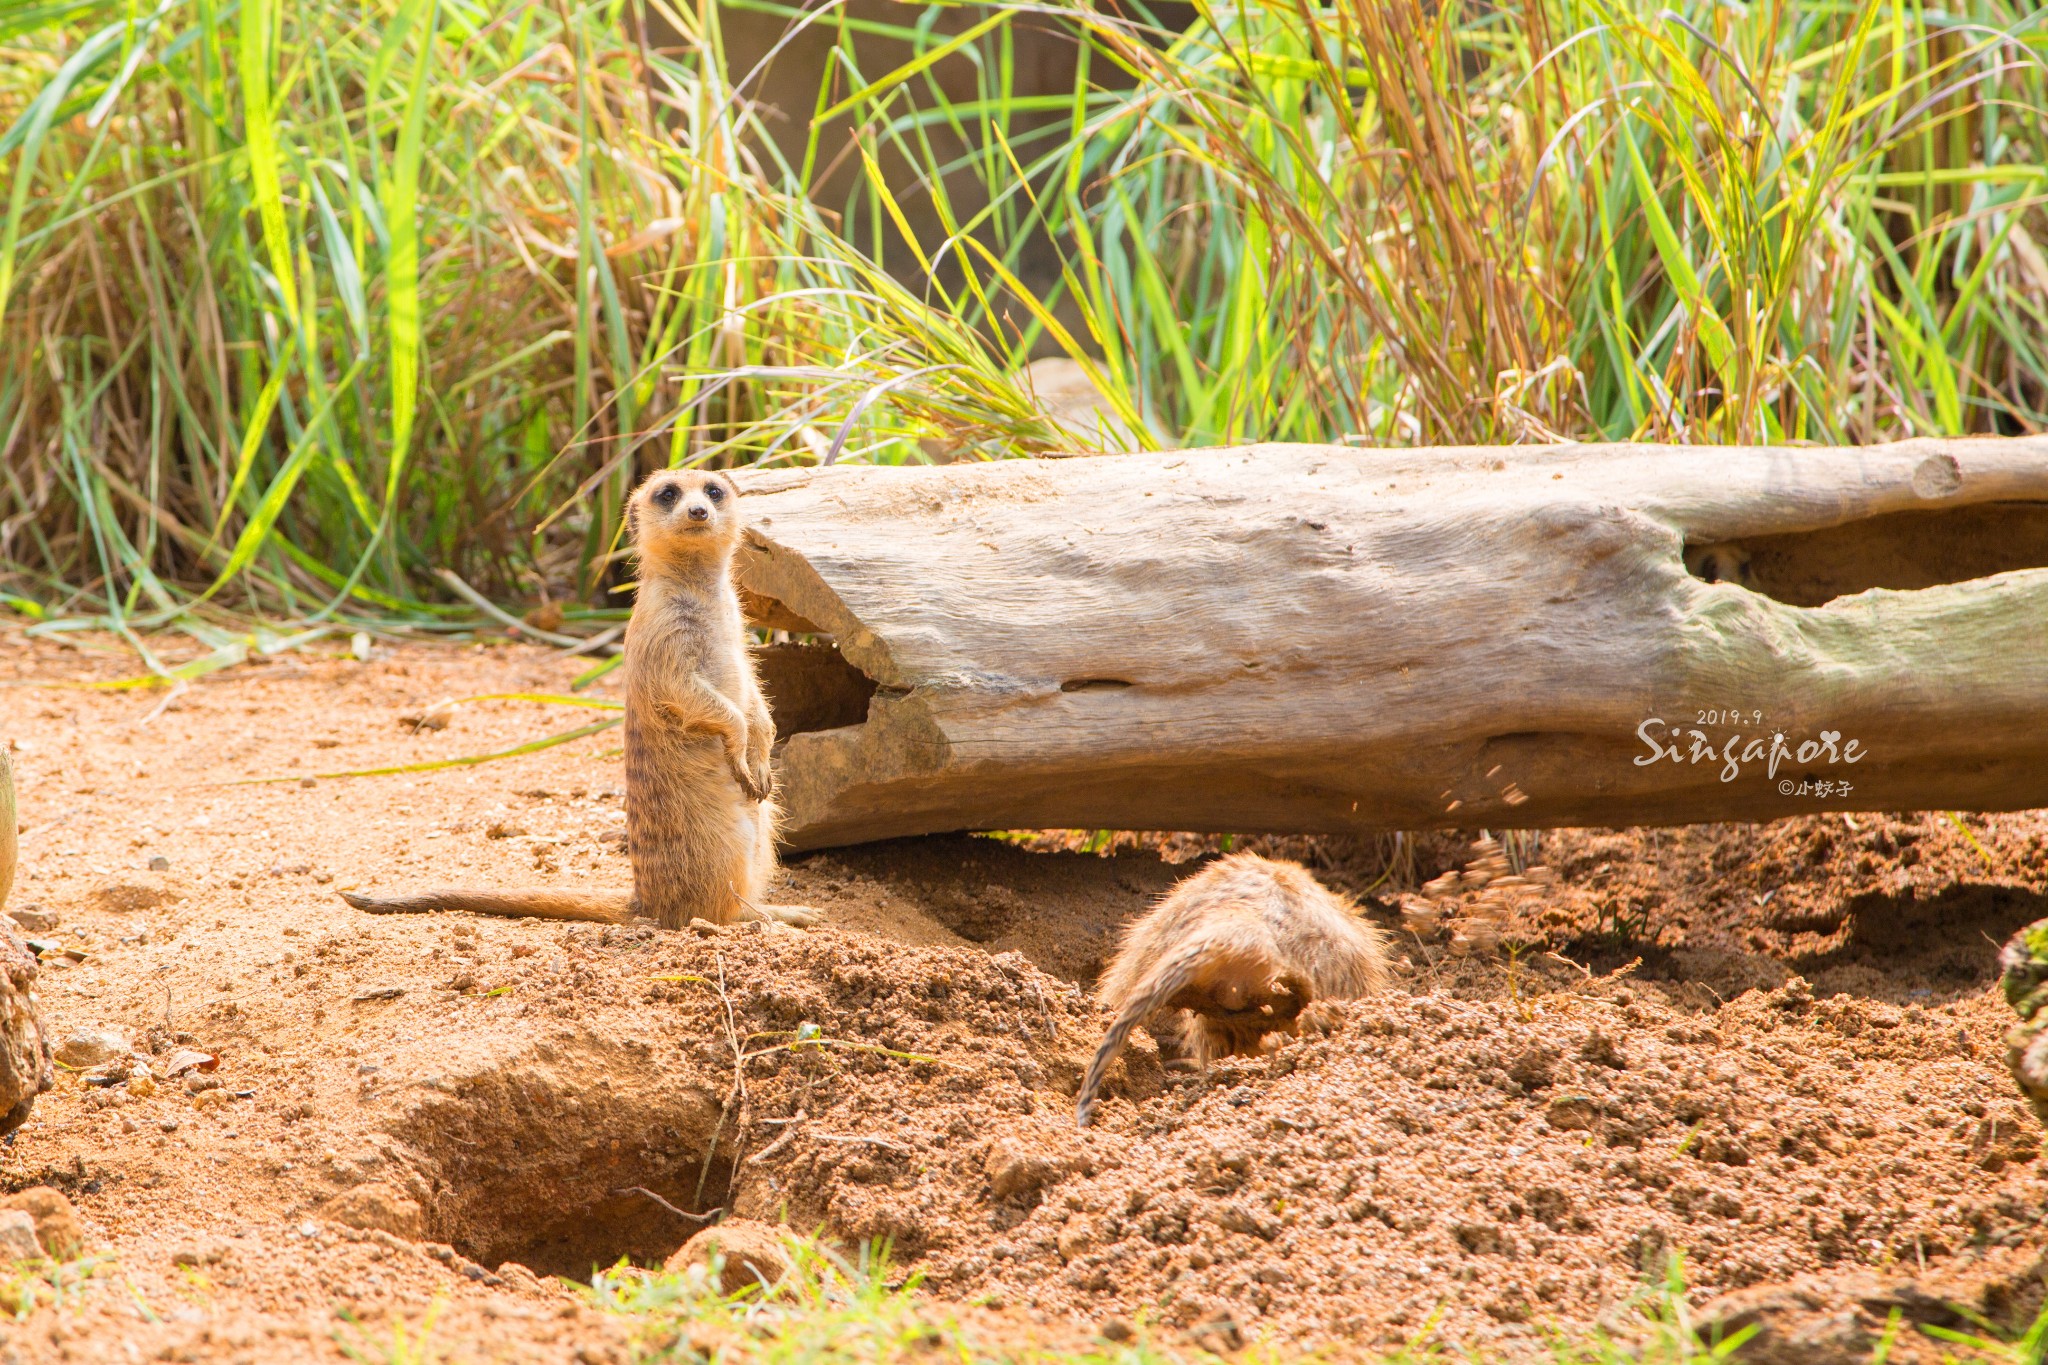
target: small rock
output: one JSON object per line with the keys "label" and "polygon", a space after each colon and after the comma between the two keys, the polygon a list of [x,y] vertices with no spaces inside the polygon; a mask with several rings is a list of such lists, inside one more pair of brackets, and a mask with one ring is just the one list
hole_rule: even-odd
{"label": "small rock", "polygon": [[510,823],[501,821],[491,824],[486,831],[486,837],[495,840],[523,837],[527,832],[524,828]]}
{"label": "small rock", "polygon": [[37,1239],[35,1220],[28,1211],[17,1209],[0,1209],[0,1262],[13,1262],[42,1259],[45,1252]]}
{"label": "small rock", "polygon": [[133,1034],[118,1026],[88,1025],[73,1032],[56,1050],[55,1057],[60,1064],[75,1070],[83,1070],[99,1066],[132,1053],[135,1046]]}
{"label": "small rock", "polygon": [[148,863],[148,870],[155,872],[166,872],[170,870],[170,863],[167,857],[159,854],[151,858]]}
{"label": "small rock", "polygon": [[464,972],[457,975],[449,981],[447,988],[458,993],[468,993],[476,990],[478,985],[477,977],[472,973]]}
{"label": "small rock", "polygon": [[232,1104],[236,1098],[233,1092],[222,1089],[212,1089],[201,1092],[194,1097],[194,1107],[203,1111],[224,1108]]}
{"label": "small rock", "polygon": [[452,708],[446,705],[400,715],[399,722],[401,726],[413,732],[426,730],[439,732],[448,728],[452,715]]}
{"label": "small rock", "polygon": [[311,775],[300,779],[300,787],[309,789],[317,786],[317,779]]}
{"label": "small rock", "polygon": [[411,1241],[417,1241],[425,1235],[425,1217],[421,1205],[393,1186],[378,1181],[357,1186],[334,1197],[320,1209],[321,1217],[354,1229],[381,1231]]}
{"label": "small rock", "polygon": [[32,933],[48,933],[57,929],[60,923],[59,914],[39,904],[32,903],[7,911],[8,915],[22,930]]}
{"label": "small rock", "polygon": [[128,1093],[139,1098],[147,1098],[156,1094],[157,1086],[155,1080],[145,1070],[139,1073],[131,1075],[127,1083]]}
{"label": "small rock", "polygon": [[666,1261],[664,1269],[673,1273],[694,1265],[711,1266],[715,1252],[722,1256],[719,1286],[728,1295],[755,1284],[775,1285],[789,1272],[790,1262],[782,1228],[753,1220],[731,1219],[697,1233]]}
{"label": "small rock", "polygon": [[35,1186],[0,1200],[0,1210],[19,1210],[29,1214],[33,1221],[36,1240],[50,1258],[61,1261],[71,1261],[82,1255],[85,1248],[84,1231],[74,1206],[63,1193],[49,1186]]}
{"label": "small rock", "polygon": [[185,1088],[188,1093],[196,1095],[206,1092],[221,1089],[224,1083],[218,1076],[194,1073],[185,1076]]}
{"label": "small rock", "polygon": [[1100,1324],[1098,1330],[1100,1336],[1107,1341],[1120,1344],[1131,1341],[1135,1333],[1130,1323],[1119,1317],[1112,1316],[1104,1319]]}

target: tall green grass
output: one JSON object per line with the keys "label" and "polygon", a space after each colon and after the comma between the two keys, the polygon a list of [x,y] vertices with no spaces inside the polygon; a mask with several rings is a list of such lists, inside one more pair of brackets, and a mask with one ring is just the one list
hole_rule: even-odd
{"label": "tall green grass", "polygon": [[[2033,6],[1794,3],[1731,5],[1545,0],[1510,6],[1413,0],[1342,0],[1327,9],[1287,3],[1208,5],[1184,35],[1147,32],[1105,14],[1077,15],[1097,64],[1126,72],[1133,89],[1076,93],[1070,132],[985,178],[997,204],[1025,202],[1065,250],[1067,308],[1080,322],[1061,333],[1051,304],[1015,335],[1041,345],[1035,326],[1095,370],[1103,397],[1166,445],[1271,438],[1398,444],[1581,439],[1857,443],[1911,435],[2038,431],[2048,404],[2043,194],[2048,182],[2048,20]],[[868,137],[914,150],[922,128],[965,110],[908,108],[898,89],[875,82]],[[1003,264],[971,245],[986,278],[1002,279]],[[898,193],[871,182],[865,196],[887,206]]]}
{"label": "tall green grass", "polygon": [[[1391,444],[1619,439],[1857,443],[1915,434],[2038,431],[2048,408],[2048,19],[2005,0],[1920,3],[1392,0],[1204,5],[1185,32],[1152,25],[1141,6],[991,4],[949,36],[911,4],[896,27],[815,11],[838,44],[810,109],[808,152],[785,158],[724,59],[718,7],[429,0],[45,0],[0,14],[0,594],[46,631],[98,624],[131,634],[176,626],[232,662],[247,620],[453,632],[479,620],[434,574],[449,568],[500,600],[569,599],[571,621],[609,607],[623,494],[654,465],[989,458],[1093,443],[1167,447],[1265,438]],[[1061,354],[1080,366],[1107,416],[1089,432],[1047,418],[1024,362]],[[1015,51],[1025,22],[1065,26],[1079,55],[1070,92],[1019,94]],[[818,204],[812,191],[847,128],[863,174],[850,202]],[[864,70],[859,33],[897,38],[908,61]],[[945,66],[971,71],[972,98],[945,98]]]}

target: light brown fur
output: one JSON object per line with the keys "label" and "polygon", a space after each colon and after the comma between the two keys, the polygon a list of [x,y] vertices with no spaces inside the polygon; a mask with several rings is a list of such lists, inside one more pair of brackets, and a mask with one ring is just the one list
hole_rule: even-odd
{"label": "light brown fur", "polygon": [[1297,1032],[1301,1011],[1316,1000],[1357,998],[1383,987],[1387,974],[1382,936],[1345,899],[1329,891],[1297,864],[1236,853],[1180,882],[1151,910],[1131,924],[1098,986],[1098,998],[1116,1016],[1091,1064],[1077,1099],[1077,1124],[1088,1125],[1105,1073],[1135,1026],[1161,1012],[1172,1012],[1172,1023],[1154,1028],[1204,1067],[1217,1056],[1255,1053],[1268,1034]]}
{"label": "light brown fur", "polygon": [[626,638],[625,762],[629,843],[640,910],[674,929],[697,916],[719,924],[738,921],[747,907],[760,905],[775,867],[775,806],[768,799],[774,725],[755,672],[730,565],[741,535],[737,491],[723,475],[674,470],[648,478],[634,495],[630,510],[641,574]]}
{"label": "light brown fur", "polygon": [[737,490],[722,473],[676,470],[654,474],[637,488],[627,511],[641,568],[634,609],[625,637],[625,762],[628,844],[634,879],[633,892],[520,889],[497,891],[444,890],[391,898],[342,893],[352,906],[381,914],[446,909],[509,916],[618,922],[634,911],[677,929],[698,917],[718,925],[756,917],[805,924],[814,912],[762,903],[776,864],[770,757],[775,728],[754,668],[730,564],[742,530]]}

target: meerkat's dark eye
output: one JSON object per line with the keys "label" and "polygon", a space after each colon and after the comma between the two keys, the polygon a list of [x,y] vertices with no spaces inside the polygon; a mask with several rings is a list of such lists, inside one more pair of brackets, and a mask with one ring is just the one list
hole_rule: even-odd
{"label": "meerkat's dark eye", "polygon": [[706,485],[706,494],[711,502],[717,503],[723,500],[725,496],[725,490],[720,484],[713,482]]}
{"label": "meerkat's dark eye", "polygon": [[676,502],[679,496],[679,490],[675,484],[667,484],[657,489],[652,496],[653,501],[665,508],[672,507]]}

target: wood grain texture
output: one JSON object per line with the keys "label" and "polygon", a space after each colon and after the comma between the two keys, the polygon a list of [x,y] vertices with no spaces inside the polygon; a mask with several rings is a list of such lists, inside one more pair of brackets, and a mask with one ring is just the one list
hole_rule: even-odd
{"label": "wood grain texture", "polygon": [[[1296,445],[903,469],[854,467],[753,473],[742,480],[749,531],[737,567],[746,590],[833,635],[846,658],[879,685],[863,724],[789,735],[776,754],[788,843],[801,849],[940,830],[1051,827],[1310,832],[1770,819],[1819,809],[2004,809],[2048,805],[2048,569],[2027,567],[1908,592],[1876,588],[1805,607],[1687,574],[1684,545],[1786,537],[1911,513],[1999,504],[2048,505],[2048,439],[1921,441],[1848,450],[1621,446],[1385,451]],[[1729,734],[1857,740],[1861,762],[1748,763],[1728,782],[1718,761],[1653,762],[1637,728],[1652,717],[1700,730],[1717,751]],[[1847,781],[1847,795],[1783,796],[1785,778]],[[1731,710],[1744,724],[1694,724],[1699,712]]]}

